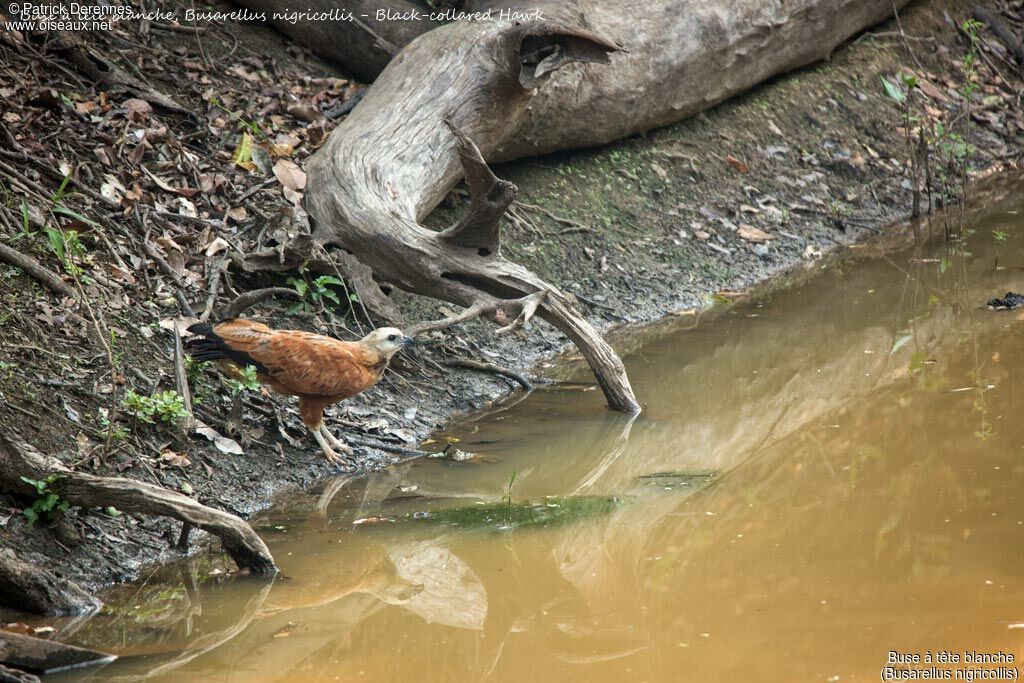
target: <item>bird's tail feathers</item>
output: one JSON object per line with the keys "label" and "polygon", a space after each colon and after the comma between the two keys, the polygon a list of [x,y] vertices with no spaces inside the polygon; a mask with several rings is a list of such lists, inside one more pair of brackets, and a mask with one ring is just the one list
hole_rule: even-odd
{"label": "bird's tail feathers", "polygon": [[240,367],[253,366],[260,372],[266,374],[267,370],[262,364],[256,361],[246,352],[238,349],[232,348],[229,341],[217,335],[212,324],[208,323],[195,323],[186,329],[194,335],[184,341],[184,345],[188,353],[195,361],[207,361],[230,360]]}

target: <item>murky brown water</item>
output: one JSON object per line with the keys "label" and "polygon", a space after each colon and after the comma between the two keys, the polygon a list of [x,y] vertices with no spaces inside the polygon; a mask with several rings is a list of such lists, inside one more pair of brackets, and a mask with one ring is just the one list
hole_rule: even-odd
{"label": "murky brown water", "polygon": [[[418,461],[342,486],[320,515],[316,510],[319,491],[293,501],[259,527],[289,580],[209,579],[209,563],[169,569],[145,584],[121,589],[112,612],[66,630],[72,640],[120,653],[121,661],[75,680],[256,681],[832,681],[877,680],[890,652],[978,651],[1024,657],[1024,513],[1024,315],[984,310],[987,297],[1024,286],[1024,205],[1018,200],[989,205],[972,218],[966,246],[942,245],[828,267],[808,283],[700,320],[682,316],[679,329],[661,332],[628,359],[630,375],[647,409],[634,423],[606,411],[598,391],[541,391],[510,409],[451,429],[459,447],[482,455],[468,462]],[[498,502],[488,524],[442,522],[442,509]],[[546,525],[509,525],[514,509],[502,510],[502,498],[518,503],[541,498],[533,512],[553,515]],[[997,230],[1009,234],[999,245],[1000,270],[993,270]],[[428,520],[402,517],[430,511]]]}

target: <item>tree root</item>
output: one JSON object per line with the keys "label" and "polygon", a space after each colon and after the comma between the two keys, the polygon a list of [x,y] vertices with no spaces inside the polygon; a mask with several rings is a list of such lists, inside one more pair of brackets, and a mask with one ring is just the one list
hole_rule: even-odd
{"label": "tree root", "polygon": [[21,479],[44,480],[54,473],[58,477],[49,487],[64,500],[80,507],[115,507],[124,512],[168,516],[203,529],[220,538],[225,549],[240,568],[249,569],[253,574],[272,575],[278,572],[268,548],[247,523],[235,515],[205,506],[186,496],[160,487],[125,478],[101,477],[72,471],[55,459],[44,455],[29,444],[0,432],[0,489],[26,496],[38,495],[35,488]]}
{"label": "tree root", "polygon": [[482,372],[490,373],[510,379],[522,387],[525,391],[533,391],[534,385],[524,375],[508,368],[493,363],[478,361],[466,358],[455,358],[444,361],[446,366],[453,367],[460,367]]}
{"label": "tree root", "polygon": [[246,292],[240,295],[223,307],[220,311],[218,319],[223,320],[234,318],[238,316],[243,312],[269,298],[280,296],[292,298],[300,298],[299,293],[293,289],[281,287],[270,287]]}
{"label": "tree root", "polygon": [[1016,58],[1020,67],[1024,69],[1024,46],[1005,25],[1002,21],[991,12],[985,8],[979,5],[974,5],[972,11],[974,18],[988,25],[990,29],[1003,44]]}

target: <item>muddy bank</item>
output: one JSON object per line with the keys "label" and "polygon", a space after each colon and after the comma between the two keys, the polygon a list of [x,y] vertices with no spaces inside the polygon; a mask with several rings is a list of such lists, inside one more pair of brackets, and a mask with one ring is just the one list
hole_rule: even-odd
{"label": "muddy bank", "polygon": [[[373,315],[320,272],[294,272],[293,280],[246,271],[224,257],[238,240],[271,247],[296,190],[284,186],[258,156],[232,161],[246,135],[294,148],[279,159],[303,161],[362,88],[271,33],[252,27],[225,27],[197,35],[151,30],[136,70],[201,119],[131,103],[126,93],[108,110],[94,86],[66,75],[51,57],[3,94],[23,106],[4,124],[20,147],[4,150],[3,163],[21,168],[42,193],[8,182],[4,240],[16,243],[56,273],[63,264],[47,241],[44,198],[59,192],[64,161],[79,169],[58,203],[111,228],[109,245],[101,232],[72,215],[85,252],[72,256],[83,289],[95,288],[99,311],[82,311],[12,266],[0,268],[7,318],[0,332],[0,418],[7,429],[78,469],[159,483],[215,507],[246,515],[331,473],[288,401],[228,384],[207,369],[192,376],[201,419],[227,434],[240,422],[239,456],[157,421],[152,425],[118,408],[127,389],[146,396],[173,388],[172,337],[164,324],[179,313],[172,292],[180,286],[197,312],[217,310],[242,291],[268,286],[300,287],[302,301],[269,300],[246,313],[279,326],[321,330],[351,339],[374,324]],[[830,62],[793,73],[675,126],[596,150],[557,155],[499,167],[497,173],[518,183],[522,194],[504,228],[508,255],[576,295],[586,312],[604,328],[645,322],[727,301],[757,282],[814,264],[819,255],[843,245],[884,237],[888,225],[909,215],[913,199],[900,108],[884,91],[879,78],[912,69],[923,83],[920,110],[936,120],[964,122],[973,166],[994,173],[1019,161],[1024,124],[1014,104],[1022,86],[1020,71],[995,48],[977,58],[974,77],[964,68],[971,41],[958,27],[969,14],[965,2],[915,3],[902,17],[903,36],[894,22],[880,27],[837,51]],[[405,360],[375,389],[336,408],[328,420],[344,434],[407,448],[457,413],[485,408],[511,391],[505,379],[450,367],[454,357],[498,363],[533,374],[538,361],[562,350],[564,339],[538,321],[525,339],[496,338],[488,327],[477,323],[451,330],[439,348]],[[132,577],[142,563],[169,557],[180,527],[162,519],[74,509],[33,526],[20,511],[33,501],[1,499],[0,540],[23,560],[57,568],[60,575],[93,586]],[[393,292],[390,298],[410,323],[448,313],[443,305]],[[454,192],[431,220],[446,226],[465,203],[464,193]],[[977,79],[979,109],[964,116],[962,86]],[[367,468],[382,467],[396,455],[361,447]],[[240,421],[230,417],[234,393],[243,397]],[[13,47],[5,43],[6,69],[17,71]],[[175,156],[162,125],[189,155]],[[38,99],[49,86],[70,101]],[[97,126],[110,142],[86,145]],[[935,184],[953,192],[957,178],[938,178]],[[63,147],[45,131],[65,130]],[[117,206],[102,203],[110,187]],[[23,200],[29,229],[20,225]]]}

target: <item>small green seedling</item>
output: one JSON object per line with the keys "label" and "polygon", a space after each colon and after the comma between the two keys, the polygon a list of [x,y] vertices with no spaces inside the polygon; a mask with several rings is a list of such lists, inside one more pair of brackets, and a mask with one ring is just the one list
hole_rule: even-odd
{"label": "small green seedling", "polygon": [[48,522],[52,521],[55,515],[67,511],[69,507],[69,503],[60,499],[59,495],[50,489],[50,485],[59,479],[59,475],[52,474],[42,480],[36,480],[25,477],[20,477],[21,480],[35,488],[38,495],[37,499],[27,508],[23,509],[23,514],[32,525],[41,520]]}
{"label": "small green seedling", "polygon": [[130,389],[122,403],[127,412],[143,422],[152,423],[158,420],[168,424],[177,425],[186,415],[183,397],[173,390],[168,390],[149,396],[143,396]]}
{"label": "small green seedling", "polygon": [[255,366],[248,365],[240,371],[242,377],[229,380],[232,395],[236,396],[246,391],[253,391],[259,389],[260,384]]}

